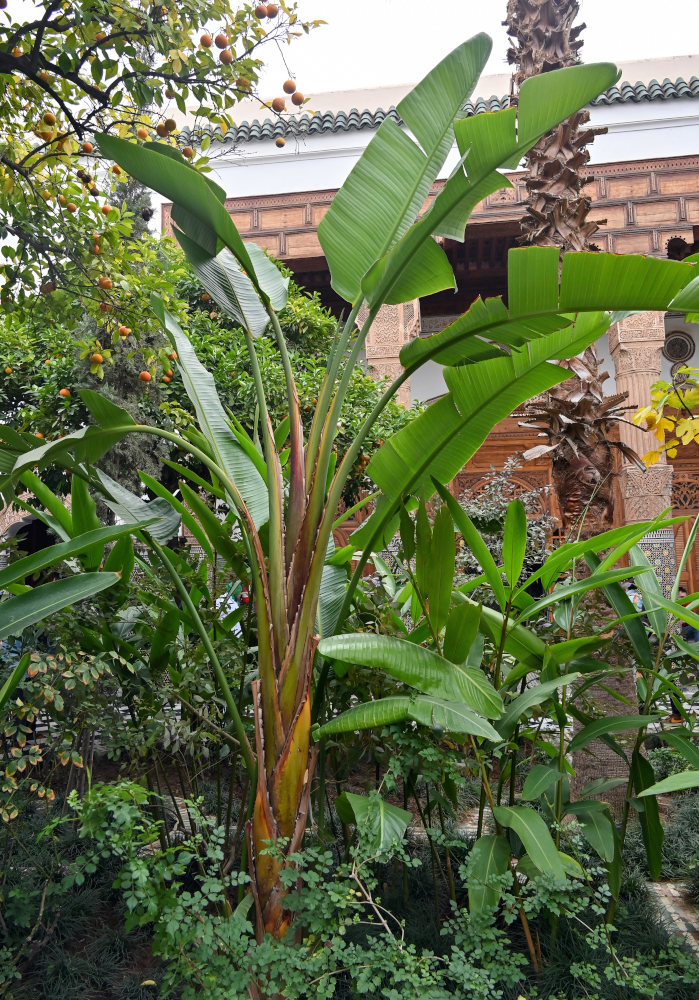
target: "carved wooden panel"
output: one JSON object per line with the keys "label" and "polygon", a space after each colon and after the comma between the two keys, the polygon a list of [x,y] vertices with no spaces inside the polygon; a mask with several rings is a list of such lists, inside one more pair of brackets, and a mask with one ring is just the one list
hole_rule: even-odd
{"label": "carved wooden panel", "polygon": [[[594,167],[595,179],[588,185],[593,203],[592,218],[608,219],[604,229],[595,239],[602,249],[623,253],[638,252],[664,255],[664,243],[673,235],[691,237],[691,223],[699,220],[699,200],[685,197],[699,194],[699,155],[678,158],[614,163]],[[318,258],[321,251],[314,232],[336,191],[327,190],[227,199],[226,206],[234,217],[244,236],[252,239],[290,263],[303,264],[304,259]],[[472,225],[494,222],[518,222],[521,217],[525,191],[522,172],[506,174],[515,187],[494,193],[477,206],[472,216]],[[163,230],[170,231],[170,205],[164,205],[162,211]],[[441,181],[435,184],[426,206],[443,185]]]}

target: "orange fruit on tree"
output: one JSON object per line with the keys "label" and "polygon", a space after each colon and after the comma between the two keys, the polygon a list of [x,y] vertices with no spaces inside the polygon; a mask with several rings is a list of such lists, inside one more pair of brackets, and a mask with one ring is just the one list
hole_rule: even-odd
{"label": "orange fruit on tree", "polygon": [[34,436],[37,438],[42,439],[44,439],[44,434],[41,432],[36,432]]}
{"label": "orange fruit on tree", "polygon": [[201,294],[201,300],[205,302],[209,302],[211,297],[210,297],[209,293],[205,292]]}
{"label": "orange fruit on tree", "polygon": [[112,171],[115,175],[119,175],[122,173],[121,169],[118,164],[114,164],[111,169],[112,169]]}
{"label": "orange fruit on tree", "polygon": [[67,201],[66,197],[62,194],[61,193],[58,197],[58,201],[61,206],[64,207],[67,205]]}
{"label": "orange fruit on tree", "polygon": [[165,95],[168,99],[172,99],[175,97],[175,93],[169,86],[165,88]]}
{"label": "orange fruit on tree", "polygon": [[219,53],[219,61],[224,65],[230,65],[233,61],[233,54],[230,49],[225,49]]}
{"label": "orange fruit on tree", "polygon": [[48,72],[45,70],[39,73],[39,79],[41,79],[43,83],[48,83],[50,78]]}
{"label": "orange fruit on tree", "polygon": [[173,370],[171,369],[167,369],[164,374],[169,378],[171,378],[173,375]]}
{"label": "orange fruit on tree", "polygon": [[108,290],[112,288],[113,284],[110,278],[104,276],[99,279],[98,284],[101,289]]}
{"label": "orange fruit on tree", "polygon": [[94,147],[92,143],[88,141],[82,143],[81,150],[82,148],[83,153],[88,154],[92,153],[94,151]]}
{"label": "orange fruit on tree", "polygon": [[296,106],[302,105],[305,99],[304,95],[300,91],[296,91],[291,97],[291,103]]}
{"label": "orange fruit on tree", "polygon": [[214,39],[214,43],[218,49],[227,49],[229,42],[228,38],[226,34],[221,32],[216,35]]}
{"label": "orange fruit on tree", "polygon": [[190,146],[185,146],[182,151],[183,155],[187,158],[192,158],[194,155],[194,149]]}
{"label": "orange fruit on tree", "polygon": [[52,126],[56,124],[56,116],[51,112],[45,112],[42,118],[43,122],[47,125]]}
{"label": "orange fruit on tree", "polygon": [[139,379],[144,382],[150,382],[152,378],[151,374],[147,371],[142,371],[139,375]]}
{"label": "orange fruit on tree", "polygon": [[59,390],[59,395],[62,397],[67,398],[71,396],[71,394],[70,390],[66,388],[63,388]]}
{"label": "orange fruit on tree", "polygon": [[278,113],[284,112],[285,108],[285,103],[284,99],[280,97],[275,97],[271,103],[272,110]]}
{"label": "orange fruit on tree", "polygon": [[278,136],[275,140],[275,145],[279,148],[283,148],[286,144],[285,140],[282,136]]}
{"label": "orange fruit on tree", "polygon": [[271,19],[277,17],[279,12],[279,8],[276,4],[272,3],[267,5],[267,17]]}
{"label": "orange fruit on tree", "polygon": [[177,127],[177,124],[175,120],[171,118],[165,120],[164,125],[168,133],[175,131]]}
{"label": "orange fruit on tree", "polygon": [[213,45],[213,40],[212,36],[208,33],[203,33],[200,38],[200,44],[204,47],[209,48]]}
{"label": "orange fruit on tree", "polygon": [[23,51],[19,46],[15,46],[11,51],[11,53],[14,58],[18,58],[22,57],[23,53]]}
{"label": "orange fruit on tree", "polygon": [[53,281],[49,280],[41,284],[40,290],[43,295],[47,295],[52,293],[56,289]]}
{"label": "orange fruit on tree", "polygon": [[255,8],[255,15],[260,19],[261,19],[267,16],[267,6],[263,4],[258,4]]}
{"label": "orange fruit on tree", "polygon": [[131,333],[131,329],[124,325],[120,325],[118,329],[119,335],[124,338]]}
{"label": "orange fruit on tree", "polygon": [[98,352],[96,352],[91,355],[90,359],[91,363],[96,364],[101,364],[103,361],[103,355]]}
{"label": "orange fruit on tree", "polygon": [[161,138],[166,138],[168,135],[168,131],[164,123],[159,123],[156,127],[156,131],[157,135]]}
{"label": "orange fruit on tree", "polygon": [[104,301],[100,303],[99,307],[100,311],[105,312],[105,313],[111,311],[112,305]]}
{"label": "orange fruit on tree", "polygon": [[173,361],[177,359],[177,353],[174,351],[167,354],[168,359]]}
{"label": "orange fruit on tree", "polygon": [[144,140],[148,138],[148,130],[142,126],[137,129],[137,138]]}
{"label": "orange fruit on tree", "polygon": [[78,210],[77,209],[77,205],[73,202],[69,202],[66,206],[67,210],[72,213],[73,213]]}
{"label": "orange fruit on tree", "polygon": [[12,367],[8,366],[6,367],[5,368],[5,373],[7,374],[11,374],[13,371]]}
{"label": "orange fruit on tree", "polygon": [[106,204],[102,206],[101,210],[103,215],[108,215],[111,210],[111,206],[110,206]]}
{"label": "orange fruit on tree", "polygon": [[162,381],[166,383],[168,383],[171,381],[171,377],[169,376],[164,374],[162,377]]}
{"label": "orange fruit on tree", "polygon": [[296,90],[296,83],[291,79],[287,79],[284,83],[282,88],[284,92],[288,95],[293,94]]}

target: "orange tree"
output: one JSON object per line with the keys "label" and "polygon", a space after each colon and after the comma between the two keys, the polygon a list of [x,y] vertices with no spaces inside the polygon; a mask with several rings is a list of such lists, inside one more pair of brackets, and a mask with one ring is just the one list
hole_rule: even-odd
{"label": "orange tree", "polygon": [[[115,321],[98,327],[90,318],[76,317],[68,292],[58,292],[49,300],[42,298],[5,316],[0,356],[1,420],[9,427],[50,441],[77,430],[92,419],[79,390],[92,389],[124,408],[140,422],[183,431],[192,426],[196,417],[183,383],[172,342],[148,311],[133,330]],[[143,268],[137,284],[143,297],[157,290],[195,339],[200,360],[214,376],[223,405],[234,412],[246,430],[253,434],[256,421],[255,385],[242,329],[188,270],[182,252],[169,240],[144,240],[139,244],[148,266]],[[287,302],[279,317],[295,370],[303,424],[309,429],[325,372],[325,360],[336,324],[317,296],[308,294],[289,278]],[[145,452],[134,438],[126,438],[103,459],[101,468],[137,493],[141,490],[140,471],[170,486],[176,481],[162,462],[176,450],[161,440]],[[353,373],[334,446],[340,460],[347,452],[359,427],[381,397],[383,386],[357,366]],[[410,420],[413,412],[394,402],[387,406],[357,459],[343,496],[348,505],[354,504],[366,485],[365,467],[379,443]],[[257,349],[272,421],[279,426],[287,412],[284,376],[271,335],[261,336]],[[60,493],[69,488],[69,479],[58,467],[50,474],[50,485]]]}
{"label": "orange tree", "polygon": [[[479,34],[458,47],[397,105],[409,133],[388,119],[379,128],[322,220],[318,233],[336,291],[350,304],[348,316],[335,330],[310,428],[303,425],[295,376],[279,317],[288,297],[286,278],[254,244],[243,242],[223,204],[222,193],[183,158],[157,143],[142,146],[107,134],[99,137],[100,148],[125,170],[172,201],[177,238],[208,293],[242,325],[260,418],[258,438],[248,436],[235,415],[222,407],[214,383],[176,319],[157,298],[151,306],[173,343],[198,424],[181,434],[136,423],[126,411],[87,390],[82,394],[96,424],[41,446],[10,430],[1,430],[0,488],[6,497],[38,479],[33,471],[59,462],[145,524],[142,533],[193,623],[197,612],[153,516],[164,508],[144,505],[94,469],[106,451],[125,436],[150,434],[181,446],[208,470],[192,482],[214,494],[235,522],[251,569],[257,625],[257,671],[252,686],[252,742],[206,628],[196,626],[216,676],[253,790],[247,821],[248,857],[258,936],[283,936],[291,920],[282,879],[304,837],[315,757],[311,744],[313,669],[319,641],[336,633],[367,560],[396,529],[406,498],[417,493],[429,500],[438,485],[450,482],[497,424],[525,400],[552,387],[568,375],[555,361],[578,354],[607,330],[618,310],[674,309],[697,271],[692,264],[608,254],[568,253],[559,272],[558,248],[522,248],[510,252],[507,301],[477,299],[467,312],[439,334],[403,346],[402,369],[363,422],[340,463],[333,446],[355,364],[380,309],[455,286],[454,274],[436,236],[463,240],[470,212],[486,195],[509,184],[500,168],[514,166],[539,138],[618,80],[616,67],[606,64],[572,67],[525,81],[516,108],[464,118],[461,112],[490,54],[490,39]],[[333,552],[332,533],[345,483],[380,414],[407,378],[428,360],[444,364],[447,393],[380,446],[366,470],[381,493],[374,510],[345,551]],[[447,692],[421,701],[403,697],[377,725],[410,720],[486,740],[499,738],[484,716],[483,702],[467,693],[465,708],[455,713]],[[284,374],[287,414],[280,428],[272,424],[258,356],[259,337],[270,327]],[[203,544],[219,552],[220,524],[186,481],[189,472],[181,466],[183,492],[191,508],[161,489],[159,498],[190,522]],[[36,621],[45,606],[39,586],[0,603],[0,638],[11,616]],[[420,210],[455,140],[462,160],[424,214]],[[495,689],[486,712],[505,712]],[[514,829],[523,830],[523,814],[515,810]],[[15,563],[13,584],[23,572]]]}
{"label": "orange tree", "polygon": [[[298,23],[294,3],[258,7],[221,0],[187,0],[149,4],[133,0],[78,0],[70,5],[54,0],[45,0],[16,18],[4,3],[0,12],[0,235],[4,259],[0,271],[0,297],[6,311],[28,298],[66,288],[83,309],[103,321],[121,311],[121,322],[133,327],[133,244],[133,217],[124,209],[125,175],[98,155],[94,133],[106,131],[138,141],[156,137],[194,157],[194,149],[181,143],[173,113],[215,122],[225,134],[231,121],[230,111],[239,99],[255,93],[265,42],[288,40],[310,25]],[[206,157],[199,158],[200,168],[206,168]]]}

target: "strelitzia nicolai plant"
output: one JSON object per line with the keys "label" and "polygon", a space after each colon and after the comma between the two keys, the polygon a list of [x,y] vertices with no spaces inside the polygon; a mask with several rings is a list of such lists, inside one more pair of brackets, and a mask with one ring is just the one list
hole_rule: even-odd
{"label": "strelitzia nicolai plant", "polygon": [[[226,501],[241,530],[251,568],[258,623],[257,679],[253,683],[255,749],[249,745],[243,722],[205,629],[201,631],[255,789],[247,831],[258,935],[283,936],[290,922],[279,874],[304,836],[314,761],[310,740],[313,662],[319,638],[332,635],[349,607],[353,589],[370,554],[392,533],[404,495],[418,489],[432,493],[431,477],[446,484],[481,445],[492,427],[525,400],[557,384],[566,374],[554,361],[577,355],[604,332],[614,317],[607,309],[664,309],[694,279],[694,265],[599,254],[569,254],[559,275],[558,250],[538,248],[511,252],[507,307],[500,299],[476,300],[468,311],[442,333],[407,344],[400,357],[404,368],[383,395],[337,468],[332,445],[352,370],[380,308],[455,287],[453,271],[435,236],[463,240],[470,212],[486,195],[509,184],[498,168],[515,166],[540,136],[617,81],[619,73],[611,64],[582,66],[525,81],[516,108],[467,118],[462,111],[491,50],[489,38],[479,34],[456,48],[399,103],[398,111],[410,134],[386,119],[333,201],[318,230],[335,291],[350,304],[348,317],[338,325],[310,432],[304,438],[294,377],[277,315],[285,300],[285,280],[255,244],[243,242],[224,206],[224,191],[170,148],[153,142],[140,146],[104,134],[99,148],[123,169],[171,201],[175,234],[207,292],[243,326],[255,381],[261,433],[259,446],[221,409],[211,377],[203,370],[185,333],[156,300],[152,307],[175,343],[186,388],[197,412],[198,430],[185,436],[135,424],[125,412],[90,393],[83,394],[97,425],[23,454],[6,439],[13,462],[5,461],[10,485],[32,466],[58,460],[113,497],[114,485],[100,480],[89,468],[112,443],[128,433],[153,433],[184,447],[209,471],[212,489]],[[407,378],[429,359],[444,365],[448,393],[382,446],[367,468],[381,493],[374,510],[346,551],[333,555],[332,532],[344,483],[377,416]],[[255,339],[270,327],[285,369],[289,426],[275,436],[256,359]],[[455,141],[460,162],[427,211],[419,213]],[[212,544],[217,528],[189,492],[201,529]],[[152,550],[179,587],[166,546],[151,539]],[[348,587],[346,568],[355,548],[361,552]],[[185,588],[177,588],[192,621]],[[270,841],[280,849],[263,853]]]}

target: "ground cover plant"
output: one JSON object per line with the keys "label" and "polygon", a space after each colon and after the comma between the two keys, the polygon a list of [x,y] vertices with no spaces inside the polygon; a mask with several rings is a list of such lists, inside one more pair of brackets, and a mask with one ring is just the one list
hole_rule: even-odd
{"label": "ground cover plant", "polygon": [[[48,615],[89,598],[71,625],[91,672],[108,663],[113,703],[123,701],[131,775],[67,787],[62,822],[47,824],[46,837],[72,821],[92,848],[84,863],[117,857],[128,928],[151,925],[155,951],[164,960],[163,996],[415,996],[557,996],[544,979],[566,941],[581,954],[565,988],[570,998],[587,982],[592,996],[674,996],[677,969],[684,987],[696,982],[696,965],[665,941],[642,956],[618,948],[624,914],[623,847],[633,812],[638,814],[650,876],[660,875],[663,833],[655,796],[655,776],[642,751],[662,697],[681,694],[666,647],[674,620],[699,625],[692,607],[664,597],[637,542],[675,521],[663,517],[562,545],[522,581],[528,522],[521,502],[507,504],[499,565],[473,522],[445,488],[501,418],[568,375],[555,361],[580,353],[627,310],[693,308],[699,296],[695,264],[601,254],[566,254],[560,273],[557,248],[511,251],[507,300],[480,300],[443,332],[404,346],[403,372],[385,390],[339,458],[335,441],[356,362],[380,308],[453,286],[454,276],[435,235],[462,239],[470,211],[486,194],[508,183],[498,168],[514,165],[538,138],[618,79],[615,66],[579,66],[524,82],[516,109],[463,119],[461,112],[491,49],[480,34],[454,50],[397,108],[415,139],[385,120],[318,228],[335,290],[349,302],[348,317],[335,327],[310,427],[304,425],[290,352],[279,317],[288,300],[287,278],[254,244],[243,244],[223,204],[223,192],[170,147],[99,135],[100,148],[126,172],[172,200],[176,238],[208,293],[243,329],[258,413],[253,429],[224,408],[191,340],[157,295],[149,302],[175,353],[196,421],[173,429],[137,422],[126,409],[89,388],[80,395],[94,422],[46,444],[8,425],[0,430],[3,497],[32,491],[38,514],[60,538],[56,545],[12,562],[1,573],[0,638],[42,625]],[[365,469],[376,488],[371,515],[337,551],[332,536],[346,485],[384,410],[405,379],[428,359],[444,364],[448,393],[384,441]],[[33,795],[29,744],[35,715],[23,687],[38,676],[47,713],[63,714],[39,664],[19,648],[0,692],[0,706],[19,716],[5,768],[4,803],[10,822],[23,794]],[[443,948],[414,943],[382,899],[399,878],[408,901],[415,859],[402,844],[415,808],[435,887],[434,925]],[[145,500],[99,468],[108,450],[130,435],[150,435],[181,448],[177,491],[144,474]],[[603,797],[611,786],[602,779],[573,794],[570,755],[601,737],[626,763],[620,829]],[[602,718],[586,696],[593,684],[639,668],[642,701]],[[273,423],[259,359],[260,336],[270,327],[283,373],[286,413]],[[374,560],[391,601],[381,617],[362,581],[363,568],[397,531],[400,541],[398,577]],[[476,839],[467,849],[448,823],[471,780],[478,786]],[[424,215],[421,206],[455,139],[463,160]],[[454,585],[457,531],[483,571],[473,582]],[[692,716],[684,710],[684,724],[665,737],[696,769]],[[608,610],[578,635],[585,594],[603,593]],[[205,771],[214,784],[211,819],[188,798]],[[42,478],[56,464],[72,475],[69,506]],[[644,591],[648,630],[619,585],[630,574]],[[173,541],[182,522],[204,553],[198,564]],[[217,602],[222,583],[237,583],[252,599],[235,606]],[[634,659],[606,663],[610,643],[623,634]],[[101,526],[95,497],[106,504],[121,523]],[[468,597],[482,583],[492,594],[482,605]],[[541,755],[519,781],[525,753]],[[178,818],[174,830],[163,808],[168,797]],[[58,579],[35,579],[60,565]],[[65,764],[82,771],[84,753]]]}

